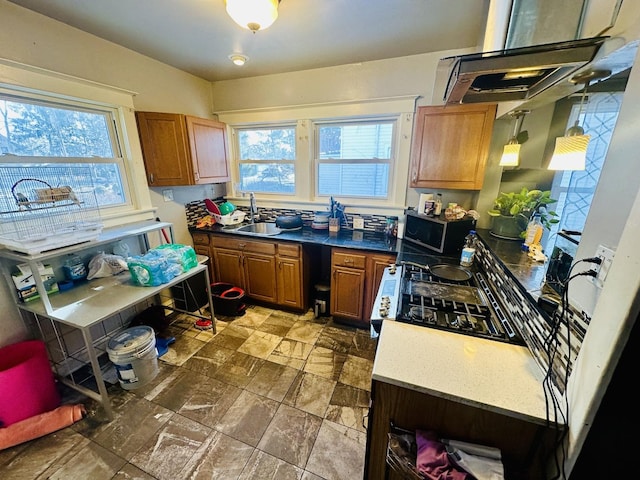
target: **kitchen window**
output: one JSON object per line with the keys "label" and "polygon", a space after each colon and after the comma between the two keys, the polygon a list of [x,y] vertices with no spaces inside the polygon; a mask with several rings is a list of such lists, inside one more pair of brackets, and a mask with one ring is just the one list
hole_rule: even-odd
{"label": "kitchen window", "polygon": [[231,144],[232,180],[229,198],[246,199],[246,192],[256,192],[259,203],[262,198],[281,203],[282,208],[305,209],[325,206],[330,196],[348,203],[349,207],[371,214],[392,213],[404,207],[409,168],[411,140],[416,97],[412,96],[396,97],[264,108],[253,110],[217,112],[218,118],[229,126],[233,140]]}
{"label": "kitchen window", "polygon": [[388,195],[389,185],[389,174],[393,159],[395,128],[395,120],[367,120],[365,121],[356,121],[315,124],[315,159],[317,176],[316,191],[318,196],[334,196],[385,199]]}
{"label": "kitchen window", "polygon": [[260,128],[240,128],[235,130],[235,135],[237,139],[240,191],[247,191],[291,195],[295,194],[295,182],[296,132],[295,125],[289,126],[276,126]]}
{"label": "kitchen window", "polygon": [[[0,92],[0,162],[35,165],[54,164],[62,166],[71,164],[90,168],[91,174],[83,182],[82,189],[92,189],[101,208],[121,207],[130,203],[126,173],[116,130],[116,109],[68,101],[62,103],[37,95],[23,97]],[[38,178],[57,188],[61,180],[47,175],[52,169],[43,168]]]}

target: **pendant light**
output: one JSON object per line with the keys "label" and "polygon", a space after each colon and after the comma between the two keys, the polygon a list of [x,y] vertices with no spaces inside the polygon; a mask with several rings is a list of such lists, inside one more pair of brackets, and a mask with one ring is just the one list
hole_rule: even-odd
{"label": "pendant light", "polygon": [[573,77],[570,81],[575,84],[584,83],[579,109],[574,125],[568,129],[564,136],[556,138],[555,148],[550,162],[548,168],[550,170],[585,170],[586,166],[586,156],[590,135],[585,134],[584,129],[579,124],[580,119],[585,102],[586,93],[589,85],[592,80],[597,80],[605,78],[611,75],[611,71],[607,70],[590,70]]}
{"label": "pendant light", "polygon": [[510,117],[515,118],[513,133],[508,142],[504,147],[502,156],[499,165],[502,166],[506,166],[515,167],[519,165],[519,156],[521,144],[528,139],[528,135],[526,131],[521,133],[522,123],[526,114],[530,112],[529,110],[517,110],[509,113]]}
{"label": "pendant light", "polygon": [[272,25],[278,16],[278,6],[281,0],[226,0],[226,10],[229,15],[236,23],[242,27],[250,30],[254,33],[259,30],[263,30]]}

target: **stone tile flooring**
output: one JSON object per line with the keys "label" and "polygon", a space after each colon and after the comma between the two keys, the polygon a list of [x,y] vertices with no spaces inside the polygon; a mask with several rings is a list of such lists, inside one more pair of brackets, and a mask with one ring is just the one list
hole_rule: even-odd
{"label": "stone tile flooring", "polygon": [[21,479],[193,479],[354,480],[363,476],[370,380],[376,345],[367,332],[335,323],[328,317],[314,318],[312,311],[301,315],[251,305],[242,317],[218,317],[217,333],[195,329],[192,317],[178,316],[166,333],[177,340],[159,360],[159,373],[153,381],[135,390],[124,390],[117,383],[108,387],[116,418],[108,422],[99,404],[71,390],[62,403],[85,403],[89,416],[72,426],[41,438],[0,452],[0,470],[2,478]]}

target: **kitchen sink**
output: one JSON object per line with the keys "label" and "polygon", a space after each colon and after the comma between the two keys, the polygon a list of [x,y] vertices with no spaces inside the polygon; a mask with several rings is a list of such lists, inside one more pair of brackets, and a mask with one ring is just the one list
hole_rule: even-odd
{"label": "kitchen sink", "polygon": [[268,236],[280,234],[282,230],[273,223],[264,222],[262,223],[252,223],[241,226],[233,230],[234,233],[242,233],[252,235],[263,235]]}

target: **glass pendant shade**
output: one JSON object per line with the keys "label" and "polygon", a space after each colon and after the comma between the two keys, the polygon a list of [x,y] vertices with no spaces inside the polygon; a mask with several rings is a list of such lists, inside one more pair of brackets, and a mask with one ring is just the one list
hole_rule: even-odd
{"label": "glass pendant shade", "polygon": [[554,152],[548,167],[549,170],[585,170],[586,166],[586,156],[590,135],[573,135],[556,138],[556,142]]}
{"label": "glass pendant shade", "polygon": [[278,16],[278,8],[279,0],[226,0],[226,10],[230,17],[239,25],[254,32],[267,28],[272,25]]}
{"label": "glass pendant shade", "polygon": [[519,157],[521,145],[517,143],[509,143],[504,146],[503,154],[499,163],[500,166],[518,166],[519,162]]}

